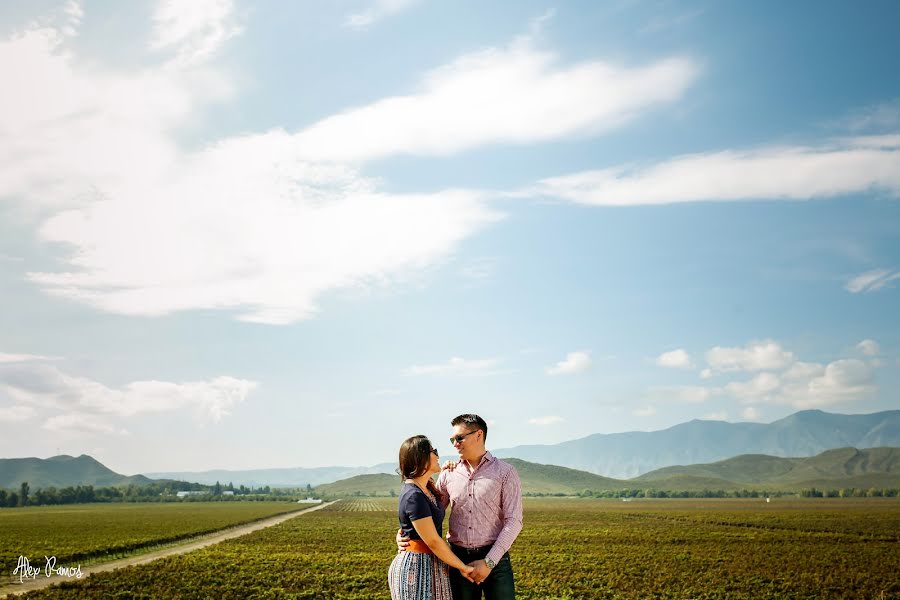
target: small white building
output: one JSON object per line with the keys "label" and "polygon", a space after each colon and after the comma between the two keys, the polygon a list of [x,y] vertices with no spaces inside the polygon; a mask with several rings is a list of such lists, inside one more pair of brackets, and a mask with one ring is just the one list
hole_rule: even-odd
{"label": "small white building", "polygon": [[190,496],[201,495],[209,494],[211,492],[205,491],[178,491],[175,495],[179,498]]}
{"label": "small white building", "polygon": [[323,502],[322,499],[317,499],[309,497],[305,498],[307,499],[302,499],[297,501],[297,503],[308,504],[320,504]]}

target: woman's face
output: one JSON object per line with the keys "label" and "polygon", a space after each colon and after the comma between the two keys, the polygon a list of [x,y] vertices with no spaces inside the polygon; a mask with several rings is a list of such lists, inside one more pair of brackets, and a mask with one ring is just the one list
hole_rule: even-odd
{"label": "woman's face", "polygon": [[432,448],[430,453],[429,472],[433,473],[437,473],[441,470],[440,466],[440,462],[437,450]]}

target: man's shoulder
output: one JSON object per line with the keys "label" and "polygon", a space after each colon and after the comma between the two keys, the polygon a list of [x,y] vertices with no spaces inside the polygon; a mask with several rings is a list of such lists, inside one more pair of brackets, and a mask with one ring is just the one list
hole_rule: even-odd
{"label": "man's shoulder", "polygon": [[493,468],[497,470],[504,478],[510,475],[514,475],[518,477],[517,471],[513,465],[495,456],[491,455],[491,460]]}

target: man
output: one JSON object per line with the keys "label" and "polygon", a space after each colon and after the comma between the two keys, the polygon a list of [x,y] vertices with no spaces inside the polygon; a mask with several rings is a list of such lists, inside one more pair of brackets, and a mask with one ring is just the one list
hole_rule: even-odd
{"label": "man", "polygon": [[[459,463],[446,462],[437,482],[445,503],[449,502],[452,511],[449,520],[448,540],[454,553],[464,562],[476,568],[467,580],[456,568],[450,570],[450,581],[454,600],[476,600],[482,598],[482,590],[487,600],[511,600],[515,598],[514,578],[508,552],[522,528],[522,497],[519,476],[511,465],[493,456],[484,449],[488,429],[485,421],[476,414],[463,414],[452,420],[453,434],[451,441],[459,455]],[[408,540],[397,533],[398,547],[403,551]]]}

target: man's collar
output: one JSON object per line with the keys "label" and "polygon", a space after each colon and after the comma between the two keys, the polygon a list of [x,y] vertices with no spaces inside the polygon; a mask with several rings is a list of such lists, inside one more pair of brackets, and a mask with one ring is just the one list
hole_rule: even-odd
{"label": "man's collar", "polygon": [[470,467],[468,461],[462,461],[470,472],[476,470],[483,464],[494,460],[494,458],[489,451],[486,451],[479,461],[479,462],[474,469]]}

